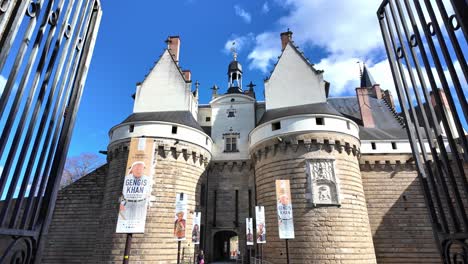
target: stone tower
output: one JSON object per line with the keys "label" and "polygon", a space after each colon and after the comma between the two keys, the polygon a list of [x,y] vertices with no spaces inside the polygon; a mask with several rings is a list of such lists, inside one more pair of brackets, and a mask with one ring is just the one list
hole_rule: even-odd
{"label": "stone tower", "polygon": [[[176,194],[182,192],[188,196],[188,212],[201,211],[200,202],[201,187],[206,179],[206,169],[211,157],[212,140],[202,129],[197,122],[198,98],[191,90],[190,72],[181,70],[178,64],[180,45],[180,37],[169,37],[168,47],[143,81],[137,85],[133,113],[121,123],[111,128],[108,149],[108,158],[109,172],[105,184],[100,221],[102,227],[97,233],[96,263],[120,262],[123,256],[126,234],[115,234],[116,218],[119,196],[121,191],[125,172],[130,139],[134,137],[143,137],[155,139],[155,169],[153,191],[154,201],[148,212],[144,234],[133,234],[131,260],[136,262],[141,261],[148,263],[176,263],[178,245],[173,235],[174,221],[174,206]],[[188,230],[187,240],[182,242],[182,254],[193,256],[193,247]],[[186,224],[187,230],[191,228],[193,215],[189,213]]]}
{"label": "stone tower", "polygon": [[[289,251],[291,263],[317,263],[323,260],[337,260],[341,263],[376,263],[375,256],[358,159],[360,148],[359,129],[356,123],[338,112],[327,101],[329,84],[323,80],[322,71],[316,70],[291,42],[292,32],[282,33],[283,52],[269,79],[265,81],[265,93],[266,111],[257,125],[250,134],[250,152],[255,168],[257,204],[265,206],[265,213],[270,216],[275,216],[278,202],[275,196],[275,179],[290,180],[295,233],[295,239],[289,241]],[[264,257],[274,263],[285,263],[286,254],[285,241],[278,238],[278,221],[273,217],[266,217],[267,235],[264,247]]]}

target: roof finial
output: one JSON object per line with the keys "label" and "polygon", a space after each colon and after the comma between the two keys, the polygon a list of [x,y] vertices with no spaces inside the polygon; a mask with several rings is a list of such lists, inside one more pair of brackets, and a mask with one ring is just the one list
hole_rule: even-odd
{"label": "roof finial", "polygon": [[169,50],[170,46],[171,40],[169,36],[164,42],[167,44],[167,47]]}
{"label": "roof finial", "polygon": [[252,83],[252,81],[250,81],[250,83],[246,86],[249,87],[249,91],[253,91],[253,89],[256,85]]}
{"label": "roof finial", "polygon": [[231,53],[232,51],[234,61],[238,60],[237,59],[237,55],[236,42],[234,41],[232,42]]}
{"label": "roof finial", "polygon": [[362,74],[363,74],[361,66],[360,61],[357,61],[357,62],[359,66],[360,78],[362,78]]}

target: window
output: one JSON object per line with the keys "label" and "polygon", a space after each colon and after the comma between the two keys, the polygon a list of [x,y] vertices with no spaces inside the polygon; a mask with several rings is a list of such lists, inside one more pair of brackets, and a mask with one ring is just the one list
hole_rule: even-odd
{"label": "window", "polygon": [[225,152],[238,152],[237,145],[237,136],[235,135],[228,135],[230,136],[225,136]]}
{"label": "window", "polygon": [[276,123],[272,123],[272,131],[278,130],[281,129],[281,123],[279,122],[274,122]]}
{"label": "window", "polygon": [[228,118],[235,117],[236,112],[237,112],[235,108],[231,105],[229,109],[226,110],[227,116]]}
{"label": "window", "polygon": [[206,122],[210,122],[211,121],[211,117],[206,117],[205,120]]}
{"label": "window", "polygon": [[376,143],[375,142],[371,142],[371,146],[374,151],[376,148]]}
{"label": "window", "polygon": [[129,126],[129,131],[130,133],[134,132],[134,125],[133,124]]}
{"label": "window", "polygon": [[392,142],[391,141],[392,149],[396,150],[397,149],[397,145],[396,142]]}
{"label": "window", "polygon": [[350,123],[351,122],[347,121],[347,129],[350,130],[351,128]]}
{"label": "window", "polygon": [[205,144],[208,145],[209,141],[209,139],[210,138],[206,137],[206,140]]}
{"label": "window", "polygon": [[316,120],[316,125],[324,125],[324,118],[320,117],[317,117]]}
{"label": "window", "polygon": [[179,127],[175,126],[172,126],[172,134],[177,134],[177,128]]}

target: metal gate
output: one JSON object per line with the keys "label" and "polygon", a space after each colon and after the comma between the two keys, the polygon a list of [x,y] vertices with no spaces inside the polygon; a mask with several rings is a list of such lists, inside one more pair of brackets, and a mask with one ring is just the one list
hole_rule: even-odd
{"label": "metal gate", "polygon": [[0,171],[0,263],[39,263],[51,220],[63,168],[76,116],[93,51],[102,13],[100,0],[0,0]]}
{"label": "metal gate", "polygon": [[468,52],[468,4],[466,0],[410,0],[385,0],[378,9],[377,14],[402,112],[405,118],[406,126],[421,184],[430,216],[437,245],[444,263],[468,263],[468,220],[467,216],[468,202],[467,164],[468,160],[468,143],[463,124],[467,124],[468,116],[467,92],[468,70],[466,59]]}

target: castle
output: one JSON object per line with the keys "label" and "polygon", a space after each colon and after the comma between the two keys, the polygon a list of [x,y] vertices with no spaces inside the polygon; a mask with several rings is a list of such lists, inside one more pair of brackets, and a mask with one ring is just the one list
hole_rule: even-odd
{"label": "castle", "polygon": [[[180,38],[176,36],[168,38],[168,47],[143,81],[136,86],[133,112],[124,121],[110,129],[107,156],[107,164],[62,190],[59,195],[43,259],[43,263],[116,263],[121,261],[125,244],[125,234],[115,234],[119,198],[125,173],[130,139],[137,137],[153,138],[155,143],[154,203],[148,210],[145,234],[134,234],[130,259],[131,263],[176,263],[177,244],[172,235],[175,193],[188,193],[188,210],[202,212],[200,249],[204,249],[208,261],[229,259],[230,239],[237,236],[240,255],[244,258],[261,254],[263,259],[273,263],[286,263],[285,241],[278,238],[277,200],[275,194],[275,179],[290,179],[295,232],[295,239],[288,240],[291,263],[440,263],[439,257],[416,169],[413,164],[411,150],[402,119],[396,111],[392,95],[375,82],[365,66],[355,96],[343,97],[328,97],[334,80],[324,81],[322,70],[317,70],[294,44],[291,31],[281,33],[282,53],[264,84],[265,101],[257,101],[253,83],[246,85],[241,63],[234,57],[227,70],[228,87],[214,87],[210,104],[199,104],[198,84],[192,89],[191,72],[182,70],[179,65]],[[255,217],[255,205],[264,205],[266,218],[266,241],[260,253],[259,246],[247,247],[245,218]],[[183,256],[193,256],[194,245],[188,239],[182,243]],[[186,226],[192,226],[190,216]]]}

